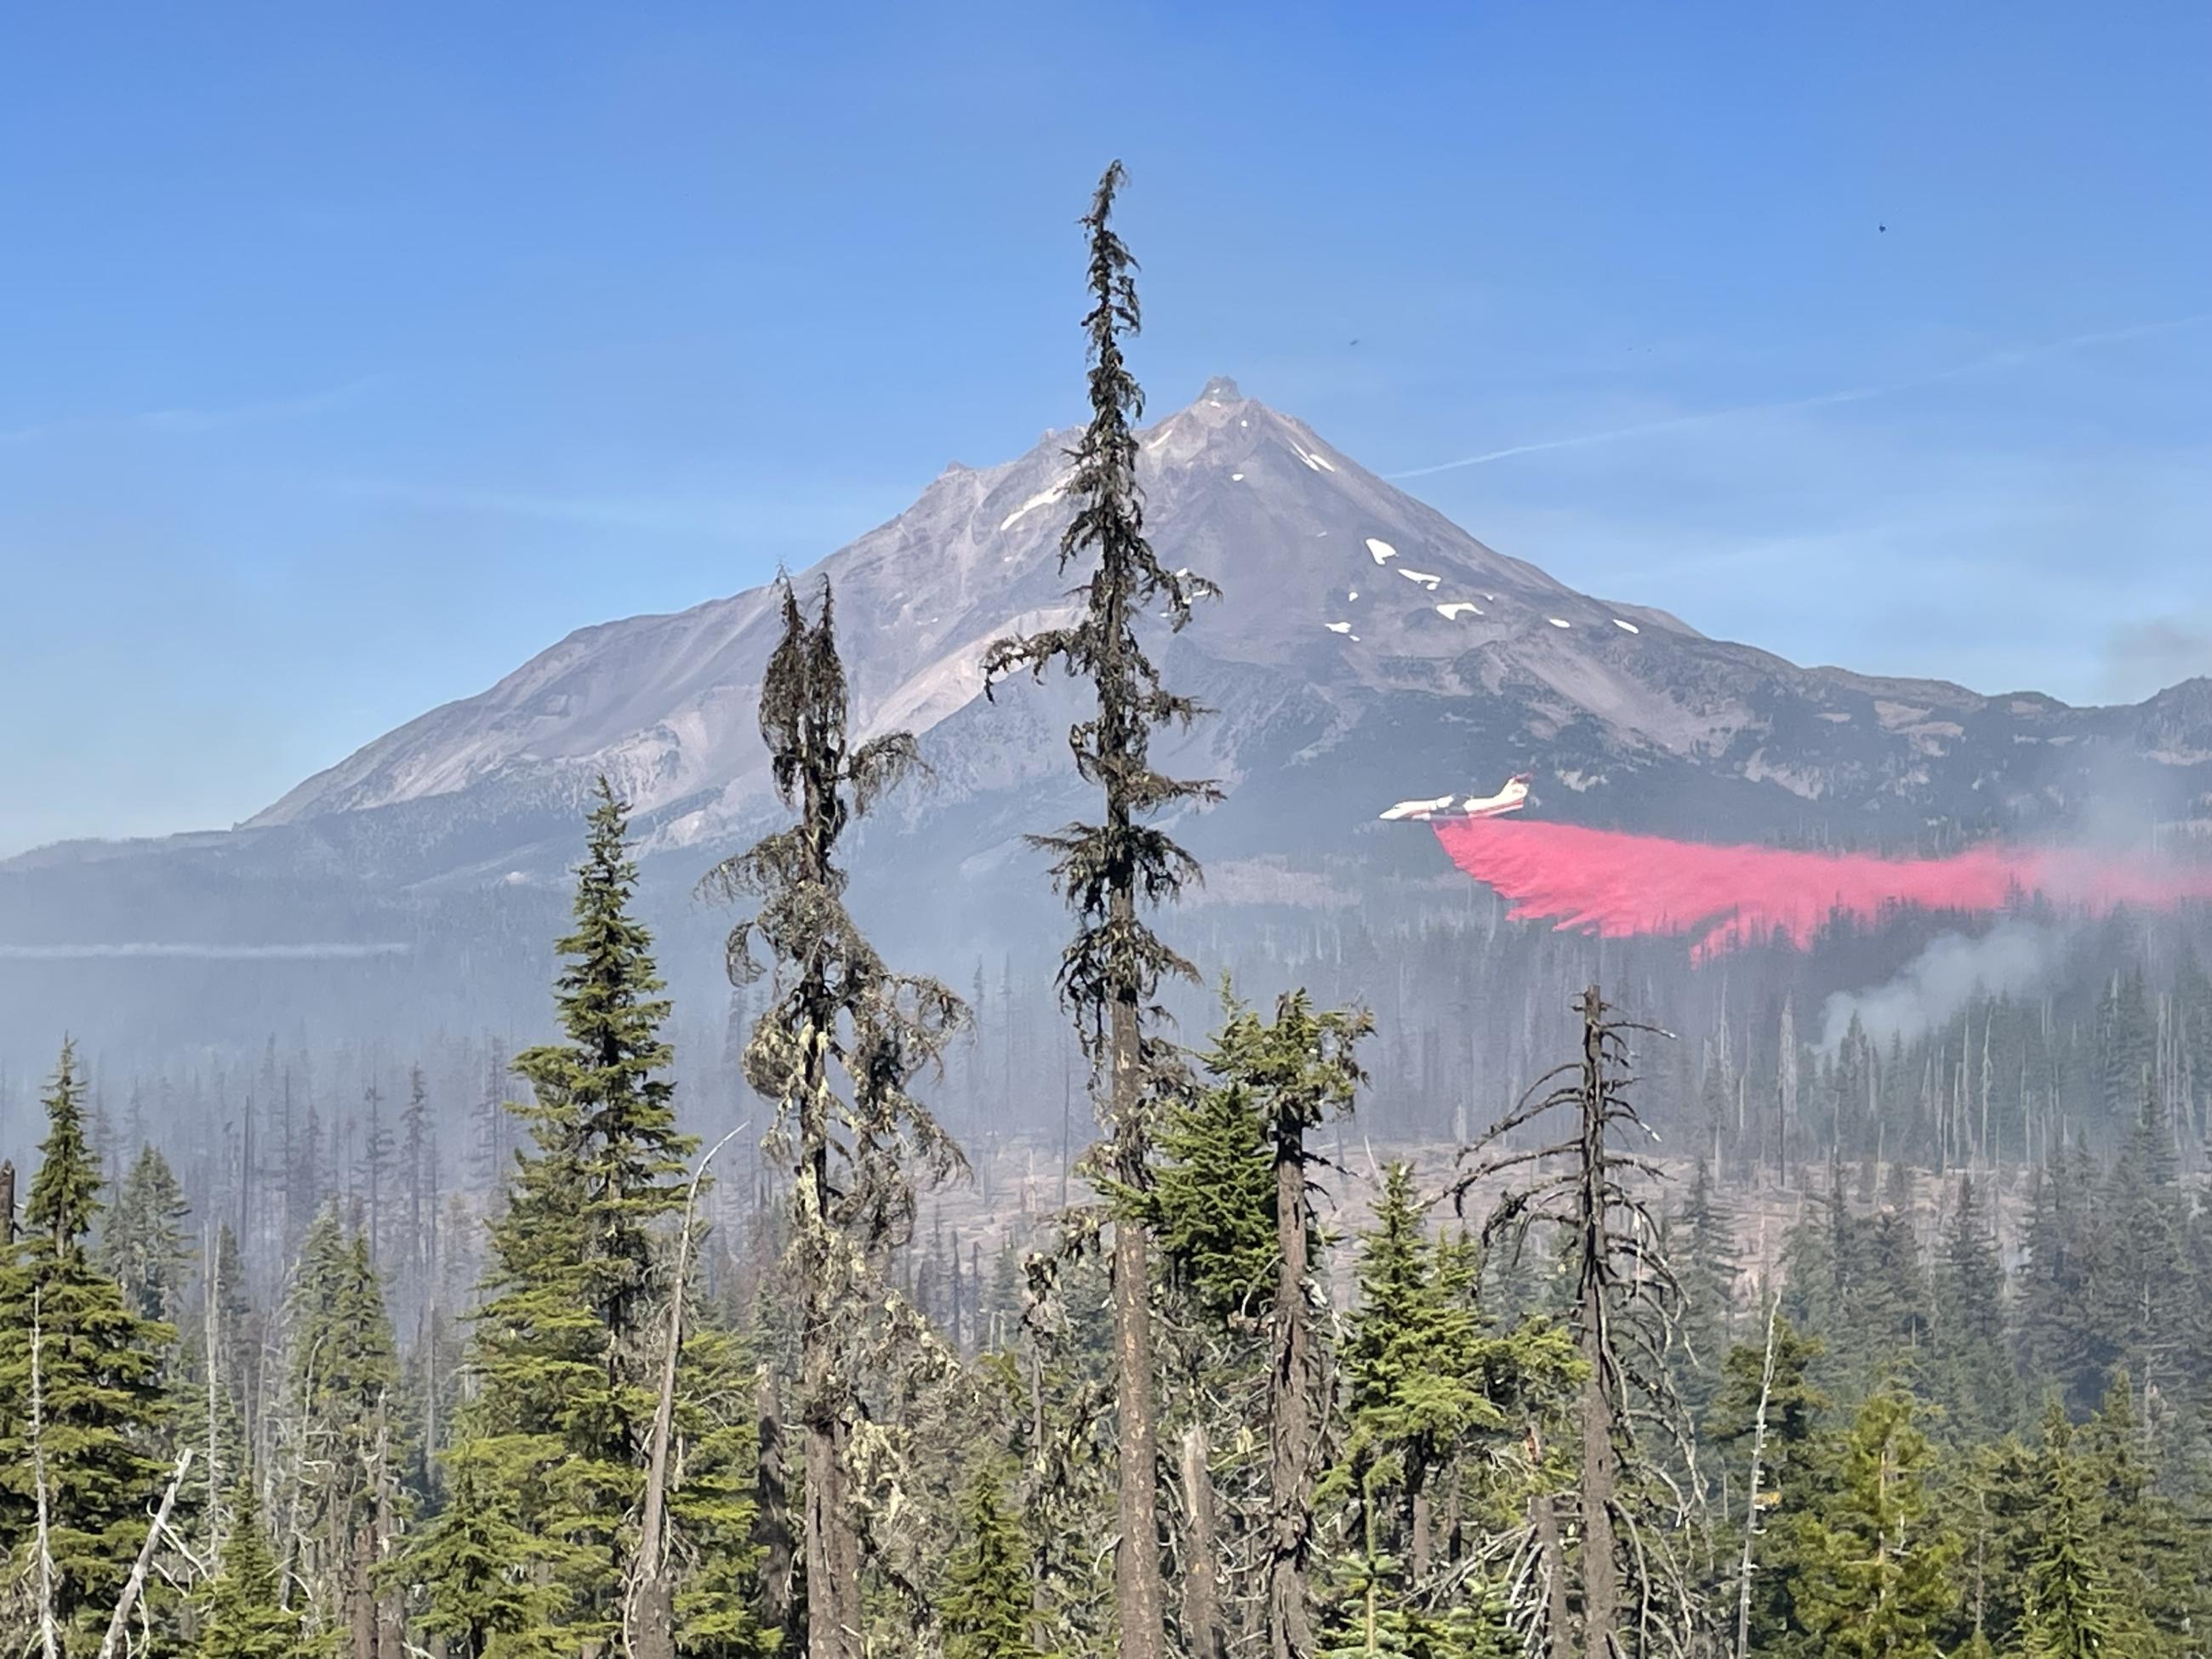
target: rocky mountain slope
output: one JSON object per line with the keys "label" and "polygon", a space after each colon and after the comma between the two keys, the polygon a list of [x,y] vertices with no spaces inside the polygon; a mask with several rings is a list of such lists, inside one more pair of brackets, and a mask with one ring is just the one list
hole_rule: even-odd
{"label": "rocky mountain slope", "polygon": [[[1142,468],[1151,534],[1164,562],[1215,579],[1224,595],[1161,647],[1172,681],[1216,711],[1164,752],[1171,769],[1221,781],[1227,801],[1178,831],[1208,861],[1211,903],[1277,909],[1426,901],[1455,880],[1425,833],[1373,821],[1395,799],[1494,787],[1511,772],[1535,774],[1533,814],[1694,836],[1911,847],[1990,833],[2044,835],[2118,811],[2131,824],[2212,818],[2212,681],[2191,681],[2132,708],[2074,709],[2031,692],[1985,696],[1943,682],[1875,679],[1712,639],[1649,605],[1576,593],[1532,564],[1496,552],[1307,428],[1220,380],[1146,434]],[[0,955],[106,942],[432,938],[472,961],[488,937],[532,938],[556,906],[585,793],[603,771],[631,801],[671,925],[690,926],[678,901],[712,858],[774,814],[753,709],[775,625],[772,592],[760,587],[677,614],[607,623],[573,634],[480,695],[430,712],[313,776],[236,830],[147,842],[53,848],[0,865]],[[992,639],[1066,617],[1069,581],[1056,568],[1071,433],[1048,433],[1027,456],[992,468],[948,467],[908,510],[806,572],[830,579],[862,726],[919,730],[937,776],[867,831],[862,878],[879,884],[886,921],[957,960],[977,931],[1060,933],[1023,833],[1055,826],[1087,805],[1066,763],[1071,688],[1015,683],[985,698],[978,665]]]}
{"label": "rocky mountain slope", "polygon": [[[1535,769],[1540,811],[1595,822],[1644,822],[1690,834],[1911,835],[1930,820],[2024,829],[2063,821],[2100,787],[2141,795],[2166,814],[2198,811],[2212,764],[2212,688],[2192,683],[2133,709],[2075,710],[2032,693],[1984,697],[1954,685],[1801,668],[1747,647],[1710,640],[1662,611],[1575,593],[1531,564],[1498,554],[1290,419],[1218,380],[1144,440],[1149,525],[1165,560],[1213,576],[1225,593],[1172,647],[1179,670],[1219,711],[1187,758],[1237,786],[1268,769],[1269,811],[1310,820],[1280,850],[1347,837],[1389,799],[1494,784],[1511,770]],[[772,592],[759,588],[672,616],[641,617],[580,629],[480,696],[430,712],[303,783],[245,826],[256,830],[407,808],[434,842],[466,824],[526,822],[606,772],[645,817],[657,849],[709,844],[732,835],[762,805],[766,772],[752,713],[775,623]],[[993,638],[1060,621],[1070,609],[1055,551],[1067,514],[1066,434],[1048,434],[1026,457],[994,468],[948,467],[902,514],[826,559],[862,725],[932,732],[942,775],[933,808],[1039,787],[1066,771],[1018,687],[985,703],[978,665]],[[481,864],[488,848],[471,832],[465,854],[406,872],[417,879]]]}

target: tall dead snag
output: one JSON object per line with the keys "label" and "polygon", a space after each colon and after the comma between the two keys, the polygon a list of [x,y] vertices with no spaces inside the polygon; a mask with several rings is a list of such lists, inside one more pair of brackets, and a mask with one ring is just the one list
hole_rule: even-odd
{"label": "tall dead snag", "polygon": [[[1636,1176],[1656,1183],[1663,1175],[1655,1161],[1613,1145],[1614,1131],[1656,1140],[1632,1103],[1628,1035],[1657,1029],[1615,1020],[1594,985],[1574,1005],[1582,1022],[1582,1057],[1540,1077],[1516,1107],[1468,1149],[1451,1190],[1456,1203],[1496,1179],[1506,1183],[1481,1231],[1486,1247],[1506,1239],[1518,1251],[1532,1225],[1567,1230],[1576,1279],[1573,1328],[1585,1370],[1579,1404],[1580,1473],[1573,1504],[1581,1540],[1580,1649],[1586,1659],[1688,1652],[1697,1611],[1680,1545],[1687,1504],[1655,1438],[1683,1463],[1691,1461],[1686,1423],[1664,1363],[1682,1297],[1651,1212],[1626,1183]],[[1561,1107],[1573,1110],[1572,1133],[1545,1145],[1516,1148],[1507,1143],[1518,1132]],[[1553,1596],[1542,1617],[1553,1659],[1570,1659],[1577,1646]],[[1565,1564],[1552,1564],[1555,1587]]]}
{"label": "tall dead snag", "polygon": [[1755,1409],[1747,1494],[1745,1531],[1739,1571],[1735,1659],[1747,1659],[1756,1542],[1761,1504],[1762,1466],[1767,1428],[1768,1412],[1775,1379],[1779,1297],[1770,1296],[1765,1339],[1759,1391]]}
{"label": "tall dead snag", "polygon": [[674,1659],[673,1589],[666,1552],[666,1520],[678,1370],[683,1350],[687,1282],[693,1254],[693,1233],[700,1188],[714,1156],[746,1126],[741,1125],[723,1136],[699,1158],[689,1182],[672,1278],[666,1333],[659,1393],[649,1440],[639,1542],[625,1595],[623,1620],[624,1648],[635,1659]]}
{"label": "tall dead snag", "polygon": [[[1171,1055],[1146,1032],[1162,1018],[1153,1001],[1163,977],[1196,975],[1143,921],[1139,909],[1171,898],[1200,873],[1194,860],[1146,818],[1172,805],[1218,799],[1212,784],[1168,779],[1150,766],[1150,739],[1156,728],[1188,726],[1201,711],[1191,699],[1168,691],[1137,636],[1137,623],[1157,608],[1177,631],[1188,622],[1193,601],[1216,591],[1205,580],[1163,568],[1144,536],[1141,494],[1135,476],[1143,396],[1124,359],[1122,340],[1140,328],[1133,257],[1109,223],[1124,171],[1117,161],[1104,172],[1083,223],[1088,240],[1091,420],[1074,450],[1067,494],[1079,504],[1060,545],[1060,569],[1094,551],[1097,562],[1075,592],[1085,604],[1073,626],[994,642],[984,658],[985,686],[1025,668],[1039,681],[1054,663],[1095,690],[1096,714],[1070,730],[1078,775],[1103,791],[1104,821],[1030,839],[1055,855],[1054,882],[1079,919],[1078,933],[1063,954],[1059,984],[1089,1059],[1105,1139],[1099,1158],[1104,1176],[1132,1191],[1144,1188],[1150,1141],[1147,1103]],[[1161,1659],[1164,1634],[1157,1499],[1158,1437],[1145,1227],[1126,1219],[1115,1227],[1112,1290],[1118,1444],[1115,1607],[1121,1659]]]}
{"label": "tall dead snag", "polygon": [[1273,1156],[1277,1276],[1271,1313],[1268,1401],[1270,1472],[1267,1552],[1267,1624],[1271,1659],[1306,1659],[1316,1651],[1309,1579],[1313,1531],[1313,1495],[1321,1461],[1312,1284],[1316,1243],[1309,1183],[1307,1135],[1334,1113],[1348,1112],[1364,1077],[1353,1054],[1358,1042],[1373,1030],[1372,1018],[1364,1009],[1314,1013],[1303,991],[1280,998],[1272,1027],[1249,1014],[1230,1021],[1212,1063],[1219,1074],[1253,1090],[1261,1102]]}
{"label": "tall dead snag", "polygon": [[776,789],[798,821],[716,866],[701,884],[709,897],[759,900],[757,913],[730,933],[726,959],[732,983],[747,986],[763,974],[750,951],[757,938],[772,958],[771,995],[744,1052],[747,1081],[776,1108],[767,1146],[792,1160],[793,1231],[787,1262],[800,1289],[800,1422],[804,1440],[808,1651],[811,1659],[859,1659],[863,1650],[860,1528],[848,1451],[867,1409],[854,1373],[870,1305],[892,1300],[879,1272],[884,1254],[910,1238],[916,1209],[912,1170],[939,1182],[965,1167],[958,1149],[907,1087],[917,1071],[936,1063],[967,1012],[955,994],[935,981],[893,974],[855,927],[842,902],[848,878],[833,856],[845,827],[920,765],[913,736],[893,732],[854,746],[848,741],[848,688],[835,638],[828,582],[811,624],[787,580],[782,584],[783,634],[764,674],[759,715]]}

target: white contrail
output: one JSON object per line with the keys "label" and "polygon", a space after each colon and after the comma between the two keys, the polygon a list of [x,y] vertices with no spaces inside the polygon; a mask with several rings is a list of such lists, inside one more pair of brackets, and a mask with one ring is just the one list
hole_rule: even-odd
{"label": "white contrail", "polygon": [[2100,344],[2114,343],[2193,326],[2212,319],[2212,312],[2078,335],[2059,340],[2005,349],[1962,365],[1903,380],[1846,388],[1800,398],[1740,405],[1607,430],[1512,446],[1462,459],[1382,475],[1390,480],[1419,477],[1536,453],[1593,445],[1747,416],[1860,402],[2008,368],[2035,359]]}
{"label": "white contrail", "polygon": [[0,944],[0,960],[40,961],[118,957],[204,960],[283,960],[360,959],[410,954],[412,947],[405,942],[261,944],[208,944],[134,941],[131,942],[46,945]]}

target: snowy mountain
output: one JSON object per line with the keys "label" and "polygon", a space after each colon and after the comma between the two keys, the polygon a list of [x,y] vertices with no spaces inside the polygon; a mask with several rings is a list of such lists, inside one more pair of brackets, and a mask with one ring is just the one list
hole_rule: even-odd
{"label": "snowy mountain", "polygon": [[[1163,755],[1171,769],[1221,781],[1227,801],[1177,830],[1209,865],[1208,904],[1224,913],[1431,902],[1454,880],[1426,832],[1374,820],[1394,800],[1494,789],[1511,773],[1534,774],[1530,814],[1696,836],[1909,847],[1991,832],[2035,834],[2123,811],[2130,823],[2212,818],[2212,681],[2191,681],[2130,708],[2074,709],[2031,692],[1985,696],[1943,682],[1875,679],[1712,639],[1650,605],[1577,593],[1530,563],[1498,553],[1287,416],[1218,380],[1143,438],[1148,529],[1164,562],[1212,577],[1224,595],[1160,648],[1171,680],[1215,712]],[[580,803],[603,771],[632,802],[667,927],[700,928],[682,901],[708,861],[773,815],[754,708],[775,625],[772,592],[762,587],[679,612],[584,628],[479,695],[428,713],[307,781],[234,832],[47,849],[0,865],[0,952],[100,942],[412,939],[480,963],[490,939],[539,940],[575,851]],[[1000,466],[951,466],[903,513],[806,572],[830,579],[861,726],[920,731],[936,780],[901,797],[860,848],[862,885],[878,884],[886,921],[956,962],[979,931],[1052,941],[1063,929],[1022,837],[1086,807],[1068,768],[1064,733],[1079,705],[1066,684],[1017,683],[985,699],[978,665],[992,639],[1066,617],[1069,581],[1057,568],[1070,432]]]}
{"label": "snowy mountain", "polygon": [[[1309,428],[1218,380],[1144,438],[1148,523],[1164,560],[1212,575],[1225,593],[1173,646],[1179,670],[1219,711],[1191,757],[1235,785],[1268,763],[1293,772],[1283,802],[1347,836],[1391,799],[1499,782],[1510,771],[1535,769],[1538,810],[1595,822],[1641,821],[1694,834],[1916,830],[1929,820],[2021,828],[2065,818],[2100,782],[2157,796],[2161,811],[2187,811],[2212,774],[2212,690],[2184,686],[2134,710],[2076,711],[2032,693],[1986,698],[1947,683],[1870,679],[1707,639],[1663,611],[1575,593],[1530,563],[1503,556],[1361,467]],[[259,829],[407,808],[432,840],[576,800],[602,771],[637,805],[657,850],[717,842],[761,809],[766,774],[753,711],[776,619],[764,587],[672,615],[609,623],[575,633],[479,696],[428,713],[301,784],[245,826]],[[1065,756],[1039,737],[1036,695],[1015,686],[994,707],[982,702],[979,661],[993,638],[1055,623],[1070,611],[1055,550],[1067,517],[1066,433],[1055,433],[1020,459],[987,469],[949,466],[903,514],[827,558],[861,725],[933,733],[942,777],[934,808],[1059,777]],[[483,836],[471,830],[465,856],[409,872],[416,880],[483,862]]]}

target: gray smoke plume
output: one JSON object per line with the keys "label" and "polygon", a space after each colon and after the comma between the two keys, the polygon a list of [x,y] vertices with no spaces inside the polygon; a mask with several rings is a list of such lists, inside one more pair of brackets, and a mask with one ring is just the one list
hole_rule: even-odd
{"label": "gray smoke plume", "polygon": [[1831,1049],[1839,1042],[1855,1013],[1871,1038],[1886,1044],[1893,1036],[1909,1039],[1948,1020],[1972,997],[2023,992],[2041,981],[2060,958],[2060,942],[2054,928],[2016,918],[2006,920],[1979,938],[1954,932],[1935,939],[1887,982],[1866,989],[1832,994],[1822,1006],[1821,1046]]}

